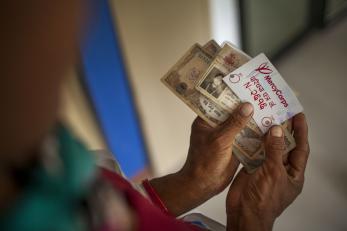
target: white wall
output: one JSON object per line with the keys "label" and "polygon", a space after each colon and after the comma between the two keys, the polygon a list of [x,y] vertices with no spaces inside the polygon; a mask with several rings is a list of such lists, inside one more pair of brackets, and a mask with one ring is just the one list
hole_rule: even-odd
{"label": "white wall", "polygon": [[112,7],[115,17],[132,87],[134,94],[151,160],[156,174],[162,174],[170,172],[179,167],[185,159],[189,143],[190,127],[195,115],[190,109],[161,84],[160,79],[168,70],[184,53],[191,45],[197,42],[203,44],[211,38],[215,38],[219,41],[229,40],[237,44],[239,43],[236,17],[238,17],[234,8],[236,1],[232,0],[124,0],[112,0]]}
{"label": "white wall", "polygon": [[[155,173],[162,174],[172,171],[180,166],[185,159],[187,153],[191,122],[195,118],[195,114],[160,83],[159,79],[193,43],[198,42],[202,44],[213,38],[220,42],[227,40],[239,44],[237,22],[237,14],[234,8],[237,0],[174,0],[111,0],[111,9],[115,17],[132,87],[149,151],[150,158],[153,164]],[[62,97],[61,118],[90,149],[103,149],[107,148],[103,135],[99,128],[92,108],[79,81],[75,70],[71,70],[63,88]]]}
{"label": "white wall", "polygon": [[239,16],[238,0],[209,0],[210,27],[212,36],[217,42],[221,43],[226,40],[240,47],[241,43],[240,39]]}
{"label": "white wall", "polygon": [[84,142],[88,148],[93,150],[98,149],[107,149],[103,136],[99,128],[93,111],[85,93],[81,85],[75,70],[70,70],[67,77],[62,89],[62,96],[60,112],[60,116],[63,121],[73,132],[77,136]]}
{"label": "white wall", "polygon": [[119,35],[128,69],[129,76],[133,90],[151,160],[156,174],[163,174],[179,167],[184,160],[187,152],[191,122],[195,117],[194,113],[177,98],[160,82],[160,78],[191,45],[196,42],[204,43],[211,37],[210,33],[207,1],[197,0],[172,0],[113,0],[112,5],[118,26]]}

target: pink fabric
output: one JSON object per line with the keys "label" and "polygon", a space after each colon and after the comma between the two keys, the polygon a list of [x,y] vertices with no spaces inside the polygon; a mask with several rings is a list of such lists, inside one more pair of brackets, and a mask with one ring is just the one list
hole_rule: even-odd
{"label": "pink fabric", "polygon": [[198,227],[184,222],[176,219],[176,218],[165,213],[151,203],[132,187],[130,183],[126,181],[123,177],[115,173],[105,169],[102,169],[102,177],[112,184],[120,191],[124,193],[129,204],[137,213],[137,218],[138,230],[143,231],[160,231],[164,230],[169,231],[202,231]]}
{"label": "pink fabric", "polygon": [[148,180],[147,178],[146,180],[144,180],[142,184],[147,193],[151,200],[153,204],[157,206],[162,212],[166,214],[170,214],[167,208],[155,190],[151,185]]}

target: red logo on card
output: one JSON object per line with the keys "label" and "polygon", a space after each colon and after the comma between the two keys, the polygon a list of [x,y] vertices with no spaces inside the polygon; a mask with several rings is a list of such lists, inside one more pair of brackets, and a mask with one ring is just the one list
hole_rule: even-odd
{"label": "red logo on card", "polygon": [[266,74],[271,74],[273,72],[269,67],[267,64],[269,63],[266,62],[264,63],[263,63],[255,70],[258,71],[259,73]]}

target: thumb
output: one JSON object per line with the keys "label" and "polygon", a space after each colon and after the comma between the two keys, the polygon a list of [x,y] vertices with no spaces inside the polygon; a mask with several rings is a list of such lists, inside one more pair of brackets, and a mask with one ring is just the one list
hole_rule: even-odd
{"label": "thumb", "polygon": [[251,118],[253,114],[253,108],[252,104],[248,103],[242,103],[231,115],[225,122],[220,125],[220,128],[219,133],[226,135],[232,136],[234,137],[244,128]]}
{"label": "thumb", "polygon": [[268,165],[271,169],[283,166],[283,155],[285,150],[285,146],[283,129],[279,126],[273,126],[270,130],[266,136],[265,141],[265,146],[266,156],[265,165]]}

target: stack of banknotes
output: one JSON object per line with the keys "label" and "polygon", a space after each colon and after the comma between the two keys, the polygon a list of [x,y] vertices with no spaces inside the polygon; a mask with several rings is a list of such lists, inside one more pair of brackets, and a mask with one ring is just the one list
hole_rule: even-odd
{"label": "stack of banknotes", "polygon": [[[161,79],[164,84],[200,117],[204,120],[211,126],[215,127],[223,123],[238,106],[242,100],[223,82],[223,77],[229,74],[249,61],[252,58],[240,50],[230,43],[224,42],[221,46],[212,40],[203,45],[194,44]],[[233,153],[243,165],[248,172],[252,172],[261,165],[265,158],[265,153],[263,143],[263,133],[253,119],[252,119],[244,129],[236,136],[233,148]],[[292,133],[291,121],[288,120],[281,124],[284,129],[285,133],[286,153],[290,152],[296,145]]]}

